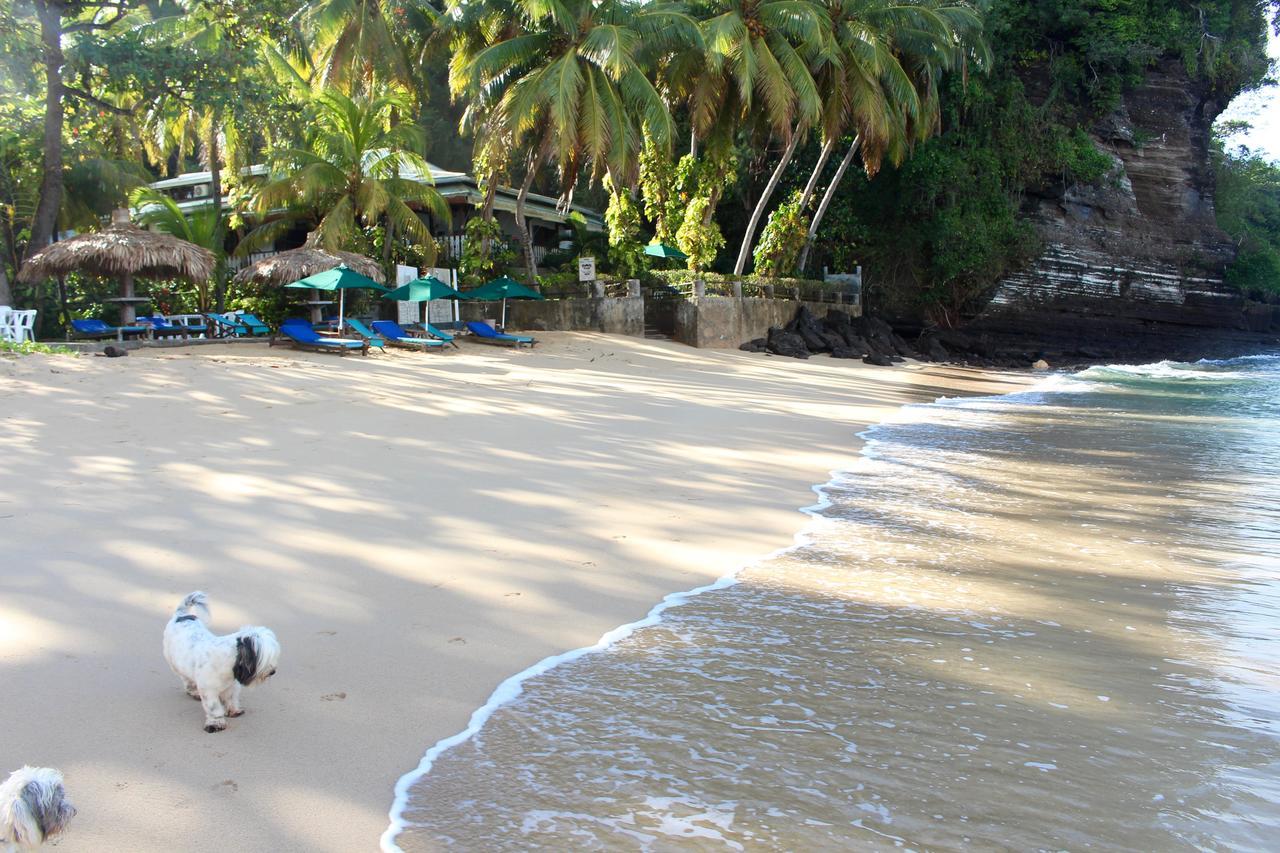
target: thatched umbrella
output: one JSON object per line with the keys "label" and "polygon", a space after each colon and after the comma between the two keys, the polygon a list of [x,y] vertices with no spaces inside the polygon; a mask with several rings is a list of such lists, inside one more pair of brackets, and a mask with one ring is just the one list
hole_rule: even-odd
{"label": "thatched umbrella", "polygon": [[[359,254],[327,249],[319,245],[318,234],[310,232],[302,247],[281,252],[250,264],[236,274],[233,281],[242,284],[255,283],[266,285],[284,286],[316,274],[344,266],[379,283],[386,282],[382,267],[375,261]],[[319,291],[313,291],[311,303],[314,322],[319,320],[320,306],[332,303],[320,299]]]}
{"label": "thatched umbrella", "polygon": [[51,244],[28,259],[17,276],[20,282],[32,283],[78,271],[105,277],[119,277],[121,285],[120,298],[108,300],[121,304],[121,325],[131,325],[136,315],[136,304],[149,301],[134,295],[134,277],[153,278],[183,278],[196,282],[209,279],[215,269],[215,257],[209,250],[168,234],[145,230],[130,223],[128,209],[113,210],[111,224],[101,231],[83,234]]}

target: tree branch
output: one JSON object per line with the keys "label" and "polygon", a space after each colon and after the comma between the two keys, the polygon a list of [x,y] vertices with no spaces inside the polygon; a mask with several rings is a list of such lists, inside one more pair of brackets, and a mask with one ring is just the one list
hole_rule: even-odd
{"label": "tree branch", "polygon": [[138,106],[127,109],[116,106],[100,99],[80,89],[64,84],[63,89],[65,94],[82,100],[90,104],[120,116],[132,116],[136,114]]}
{"label": "tree branch", "polygon": [[108,29],[124,18],[127,13],[126,5],[122,3],[115,7],[115,16],[102,22],[86,21],[66,24],[61,28],[64,34],[68,33],[92,31]]}

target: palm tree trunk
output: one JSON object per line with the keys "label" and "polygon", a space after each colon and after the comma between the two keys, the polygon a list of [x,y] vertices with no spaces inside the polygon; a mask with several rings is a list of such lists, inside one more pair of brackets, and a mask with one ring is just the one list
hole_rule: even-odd
{"label": "palm tree trunk", "polygon": [[530,230],[525,215],[524,209],[534,178],[544,162],[549,146],[548,141],[540,144],[536,154],[532,156],[517,198],[515,210],[515,219],[518,232],[517,238],[521,240],[530,286],[537,286],[537,269]]}
{"label": "palm tree trunk", "polygon": [[756,230],[773,193],[791,159],[803,133],[798,128],[792,135],[758,201],[747,226],[733,273],[736,277],[743,274],[747,260],[753,247]]}
{"label": "palm tree trunk", "polygon": [[9,306],[13,306],[13,294],[7,276],[3,261],[0,261],[0,305]]}
{"label": "palm tree trunk", "polygon": [[221,155],[218,137],[219,125],[216,113],[210,124],[206,146],[206,152],[211,174],[211,193],[215,210],[215,222],[211,249],[215,252],[216,262],[214,273],[214,297],[215,309],[219,314],[225,311],[226,279],[222,207]]}
{"label": "palm tree trunk", "polygon": [[797,263],[797,272],[802,275],[805,269],[812,246],[815,241],[818,228],[834,196],[836,190],[841,182],[859,147],[860,137],[856,136],[826,190],[810,224],[806,237],[806,241]]}
{"label": "palm tree trunk", "polygon": [[820,155],[802,195],[800,206],[801,211],[806,210],[815,192],[818,181],[833,151],[837,141],[836,136],[826,140],[821,150]]}
{"label": "palm tree trunk", "polygon": [[38,0],[36,5],[40,22],[46,77],[46,98],[43,140],[43,162],[38,204],[32,222],[31,236],[27,249],[28,256],[49,244],[53,239],[63,194],[63,160],[62,137],[64,118],[64,92],[61,74],[64,58],[61,44],[62,30],[63,0]]}

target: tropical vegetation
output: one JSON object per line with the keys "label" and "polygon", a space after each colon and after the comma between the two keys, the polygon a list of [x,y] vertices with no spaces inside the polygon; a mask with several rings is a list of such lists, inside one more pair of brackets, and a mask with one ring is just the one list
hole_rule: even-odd
{"label": "tropical vegetation", "polygon": [[[0,301],[56,308],[50,285],[10,292],[17,267],[61,232],[94,228],[111,208],[129,200],[145,223],[216,250],[219,271],[208,285],[157,287],[171,307],[216,308],[240,298],[228,273],[242,258],[287,231],[313,231],[324,245],[376,256],[384,263],[432,264],[437,249],[428,223],[448,223],[449,208],[430,185],[428,161],[476,176],[480,192],[457,263],[470,281],[509,271],[536,283],[540,274],[526,208],[533,192],[553,197],[567,218],[579,201],[605,212],[606,233],[596,246],[579,222],[566,224],[564,248],[542,262],[569,266],[588,250],[612,276],[646,276],[650,241],[682,251],[692,272],[782,278],[865,265],[885,300],[911,301],[947,318],[964,311],[995,279],[1035,254],[1036,236],[1018,213],[1029,188],[1104,180],[1112,163],[1086,132],[1157,63],[1177,60],[1208,96],[1222,103],[1268,76],[1264,50],[1270,0],[1018,0],[372,0],[0,0]],[[1223,224],[1242,249],[1231,279],[1254,293],[1276,277],[1274,166],[1219,150]],[[180,205],[143,185],[194,168],[210,172],[210,204]],[[101,310],[102,284],[69,280],[79,311]],[[514,241],[497,224],[497,189],[514,187]],[[211,200],[228,198],[225,216]]]}

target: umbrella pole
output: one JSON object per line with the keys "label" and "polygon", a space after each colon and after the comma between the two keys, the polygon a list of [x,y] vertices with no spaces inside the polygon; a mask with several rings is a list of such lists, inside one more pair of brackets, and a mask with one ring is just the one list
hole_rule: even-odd
{"label": "umbrella pole", "polygon": [[338,324],[336,332],[341,336],[344,319],[344,304],[345,290],[339,289],[340,299],[340,304]]}
{"label": "umbrella pole", "polygon": [[504,330],[506,325],[505,318],[506,315],[507,301],[505,297],[502,301],[501,321],[501,325]]}

